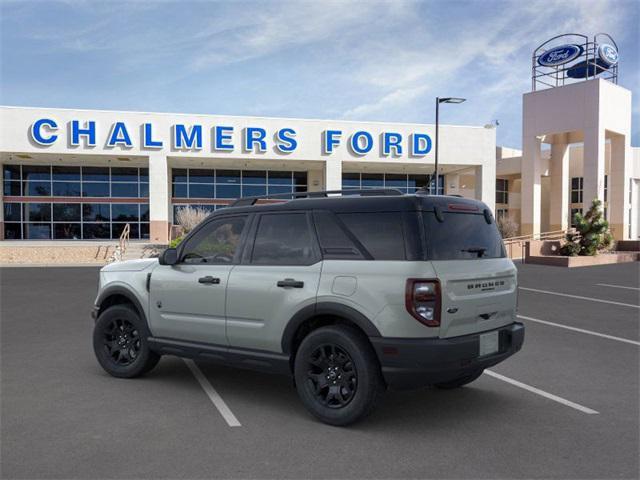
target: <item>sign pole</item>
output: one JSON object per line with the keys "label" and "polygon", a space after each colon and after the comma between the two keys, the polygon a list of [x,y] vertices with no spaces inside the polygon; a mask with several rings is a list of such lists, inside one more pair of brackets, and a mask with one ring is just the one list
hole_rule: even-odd
{"label": "sign pole", "polygon": [[[439,134],[439,110],[440,98],[436,96],[436,102],[435,125],[435,169],[434,173],[435,179],[435,194],[438,195],[438,156]],[[430,191],[431,185],[428,186]]]}

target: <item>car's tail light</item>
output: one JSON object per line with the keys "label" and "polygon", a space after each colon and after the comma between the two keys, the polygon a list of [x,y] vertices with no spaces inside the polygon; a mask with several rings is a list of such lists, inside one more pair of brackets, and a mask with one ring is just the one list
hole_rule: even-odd
{"label": "car's tail light", "polygon": [[416,319],[422,323],[430,327],[436,327],[440,325],[441,295],[439,282],[435,280],[408,279],[406,284],[405,301],[407,311]]}

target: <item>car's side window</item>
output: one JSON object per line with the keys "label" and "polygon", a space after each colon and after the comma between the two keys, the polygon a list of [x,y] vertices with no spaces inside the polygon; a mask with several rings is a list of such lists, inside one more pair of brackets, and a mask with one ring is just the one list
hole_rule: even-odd
{"label": "car's side window", "polygon": [[360,249],[363,245],[358,245],[354,237],[350,238],[346,231],[340,225],[334,213],[326,211],[316,211],[314,214],[314,221],[324,260],[330,260],[334,259],[341,260],[358,260],[366,258]]}
{"label": "car's side window", "polygon": [[234,257],[240,245],[240,239],[247,222],[247,216],[236,216],[212,221],[208,223],[191,237],[187,241],[181,252],[181,262],[188,264],[228,264],[233,263]]}
{"label": "car's side window", "polygon": [[337,215],[347,228],[363,245],[375,260],[406,260],[405,242],[402,223],[403,218],[400,212],[380,212],[378,213],[343,213]]}
{"label": "car's side window", "polygon": [[289,214],[265,214],[260,217],[252,253],[251,263],[261,265],[309,265],[318,260],[314,236],[306,213],[293,213]]}

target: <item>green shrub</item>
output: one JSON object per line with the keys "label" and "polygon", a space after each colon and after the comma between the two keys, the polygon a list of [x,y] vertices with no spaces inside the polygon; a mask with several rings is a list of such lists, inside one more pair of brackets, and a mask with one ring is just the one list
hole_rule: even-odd
{"label": "green shrub", "polygon": [[566,235],[566,243],[561,247],[560,254],[568,256],[595,256],[601,251],[610,248],[613,243],[613,238],[609,230],[609,224],[605,219],[602,210],[600,200],[594,199],[590,208],[586,214],[576,213],[574,216],[574,222],[576,226],[576,233],[571,232]]}
{"label": "green shrub", "polygon": [[169,248],[177,248],[177,247],[181,242],[184,239],[184,235],[182,235],[172,240],[171,241],[169,244]]}

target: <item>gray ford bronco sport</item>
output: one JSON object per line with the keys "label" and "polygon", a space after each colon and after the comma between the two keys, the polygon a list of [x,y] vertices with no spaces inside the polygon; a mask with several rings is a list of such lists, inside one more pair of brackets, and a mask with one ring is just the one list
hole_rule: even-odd
{"label": "gray ford bronco sport", "polygon": [[456,388],[476,380],[485,369],[504,360],[522,348],[525,327],[516,321],[517,270],[507,257],[491,212],[482,202],[451,196],[405,195],[393,189],[334,192],[307,192],[282,201],[243,198],[209,216],[175,248],[166,249],[159,258],[113,263],[102,268],[93,314],[95,321],[93,344],[97,360],[108,373],[117,377],[136,377],[153,369],[163,354],[220,362],[230,365],[291,375],[301,400],[309,412],[327,424],[348,425],[371,412],[385,390],[423,387]]}

